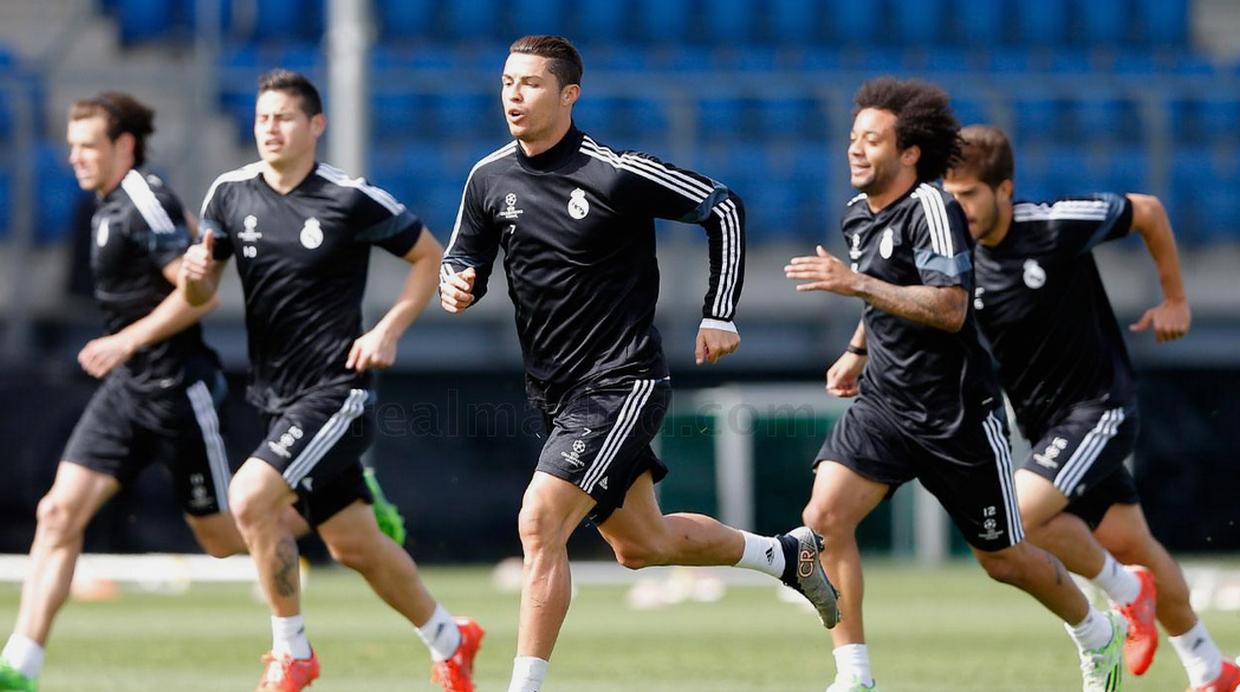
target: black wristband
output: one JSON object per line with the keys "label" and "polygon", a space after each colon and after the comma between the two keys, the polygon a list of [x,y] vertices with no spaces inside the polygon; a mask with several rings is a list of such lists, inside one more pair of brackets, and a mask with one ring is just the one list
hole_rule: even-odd
{"label": "black wristband", "polygon": [[860,356],[868,356],[868,350],[864,347],[853,346],[851,343],[846,346],[846,352]]}

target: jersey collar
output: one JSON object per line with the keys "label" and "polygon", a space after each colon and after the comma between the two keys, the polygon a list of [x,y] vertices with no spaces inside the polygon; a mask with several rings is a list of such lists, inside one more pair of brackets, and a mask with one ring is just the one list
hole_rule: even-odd
{"label": "jersey collar", "polygon": [[573,125],[561,140],[548,150],[532,157],[526,155],[520,144],[516,148],[516,157],[520,165],[525,169],[541,172],[546,172],[558,169],[570,160],[579,150],[584,134]]}

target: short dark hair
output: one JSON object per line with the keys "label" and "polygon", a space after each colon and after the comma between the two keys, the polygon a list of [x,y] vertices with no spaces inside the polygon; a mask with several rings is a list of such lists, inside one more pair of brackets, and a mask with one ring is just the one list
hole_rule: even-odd
{"label": "short dark hair", "polygon": [[280,68],[269,70],[258,78],[258,95],[270,91],[281,91],[290,93],[299,97],[301,102],[301,108],[310,118],[323,112],[321,98],[319,92],[312,82],[303,74]]}
{"label": "short dark hair", "polygon": [[583,62],[579,52],[566,37],[551,35],[530,35],[517,39],[510,47],[510,53],[529,54],[549,59],[548,69],[557,78],[560,88],[570,85],[580,85],[583,72]]}
{"label": "short dark hair", "polygon": [[938,86],[919,80],[898,80],[888,76],[864,82],[854,96],[854,115],[867,108],[889,111],[896,116],[896,135],[898,148],[902,150],[915,145],[920,148],[920,157],[916,165],[918,180],[931,181],[942,178],[947,169],[958,160],[961,152],[960,125],[951,108],[948,94]]}
{"label": "short dark hair", "polygon": [[972,125],[961,129],[962,152],[958,163],[951,167],[952,174],[971,174],[991,188],[995,188],[1004,181],[1014,179],[1014,155],[1009,139],[1000,128],[987,125]]}
{"label": "short dark hair", "polygon": [[133,155],[135,168],[143,166],[146,159],[146,138],[154,132],[153,122],[155,113],[151,108],[143,104],[127,93],[112,91],[106,91],[89,98],[76,100],[71,106],[68,120],[73,121],[99,116],[105,118],[107,137],[114,142],[121,134],[128,133],[134,137]]}

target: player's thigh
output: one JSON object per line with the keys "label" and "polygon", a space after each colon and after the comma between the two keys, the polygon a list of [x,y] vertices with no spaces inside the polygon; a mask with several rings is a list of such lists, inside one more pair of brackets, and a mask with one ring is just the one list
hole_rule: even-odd
{"label": "player's thigh", "polygon": [[103,504],[119,490],[120,484],[114,477],[75,463],[63,461],[58,466],[56,476],[52,486],[39,503],[38,519],[44,527],[74,532],[82,531]]}
{"label": "player's thigh", "polygon": [[1094,534],[1098,541],[1119,560],[1127,564],[1146,564],[1152,555],[1156,555],[1163,550],[1151,532],[1141,506],[1136,503],[1117,503],[1109,505],[1106,512],[1094,530]]}
{"label": "player's thigh", "polygon": [[212,514],[200,515],[184,514],[186,521],[200,547],[207,553],[215,557],[223,557],[245,552],[246,546],[232,515],[225,512],[217,512]]}
{"label": "player's thigh", "polygon": [[922,441],[923,454],[920,458],[919,478],[926,489],[935,495],[971,547],[983,553],[994,553],[1022,543],[1024,534],[1013,477],[1005,420],[1001,409],[987,413],[979,419],[962,424],[949,441]]}
{"label": "player's thigh", "polygon": [[597,526],[604,523],[613,512],[624,504],[629,489],[646,473],[656,483],[666,475],[667,468],[652,451],[650,444],[659,431],[668,406],[670,388],[665,380],[639,379],[596,388],[573,395],[553,416],[547,441],[540,455],[537,470],[576,486],[596,503],[588,516]]}
{"label": "player's thigh", "polygon": [[598,525],[599,532],[610,545],[619,553],[627,546],[637,546],[660,541],[664,536],[666,529],[664,518],[656,497],[654,482],[650,473],[645,471],[628,489],[622,506],[618,508],[603,522]]}
{"label": "player's thigh", "polygon": [[177,405],[168,407],[168,414],[157,429],[152,431],[151,460],[168,468],[173,478],[174,492],[183,512],[192,517],[205,517],[229,510],[228,495],[232,474],[222,436],[218,406],[225,392],[214,393],[203,380],[189,384]]}
{"label": "player's thigh", "polygon": [[828,529],[851,530],[899,486],[915,477],[914,451],[903,431],[864,396],[857,399],[834,425],[830,434],[815,457],[813,466],[814,478],[810,499],[804,511],[804,518],[808,525],[821,533]]}
{"label": "player's thigh", "polygon": [[1021,517],[1026,527],[1034,528],[1042,526],[1064,510],[1068,504],[1068,499],[1046,478],[1026,468],[1016,469],[1014,477]]}
{"label": "player's thigh", "polygon": [[571,534],[591,512],[598,502],[572,482],[540,470],[534,473],[523,494],[522,504],[518,517],[518,533],[526,550],[563,545]]}
{"label": "player's thigh", "polygon": [[1097,486],[1106,481],[1123,466],[1124,461],[1132,452],[1138,425],[1135,409],[1130,407],[1095,405],[1091,404],[1079,406],[1069,411],[1033,445],[1021,468],[1048,480],[1056,490],[1071,502],[1086,496]]}
{"label": "player's thigh", "polygon": [[385,537],[380,530],[370,505],[359,499],[354,499],[333,513],[316,526],[316,530],[333,555],[339,559],[350,556],[364,556],[377,551]]}
{"label": "player's thigh", "polygon": [[122,486],[138,475],[148,464],[148,442],[144,427],[138,422],[143,413],[141,404],[117,377],[108,377],[97,389],[73,429],[61,458],[65,462],[113,479]]}

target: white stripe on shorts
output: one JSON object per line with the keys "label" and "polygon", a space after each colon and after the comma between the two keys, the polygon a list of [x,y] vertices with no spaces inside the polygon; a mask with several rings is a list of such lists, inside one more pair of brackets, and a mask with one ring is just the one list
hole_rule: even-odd
{"label": "white stripe on shorts", "polygon": [[219,511],[224,512],[228,511],[228,490],[231,479],[231,474],[222,438],[220,434],[220,426],[213,398],[206,384],[202,381],[198,381],[187,388],[187,394],[203,438]]}
{"label": "white stripe on shorts", "polygon": [[1015,545],[1024,539],[1023,527],[1015,490],[1009,445],[1001,423],[992,411],[983,422],[983,427],[995,457],[1004,503],[1005,515],[1009,528],[1010,540],[1008,545]]}
{"label": "white stripe on shorts", "polygon": [[1074,491],[1110,440],[1116,436],[1119,427],[1126,418],[1122,406],[1105,411],[1096,426],[1083,438],[1082,442],[1057,473],[1053,483],[1065,496],[1071,498]]}
{"label": "white stripe on shorts", "polygon": [[301,452],[284,470],[283,476],[290,487],[296,489],[297,485],[312,471],[314,467],[346,433],[352,421],[363,413],[368,394],[366,390],[353,388],[339,410],[330,417]]}
{"label": "white stripe on shorts", "polygon": [[614,425],[605,439],[598,454],[584,476],[580,487],[587,493],[591,493],[594,487],[604,476],[611,462],[640,417],[641,410],[648,400],[656,384],[657,380],[636,380],[630,393],[626,398]]}

